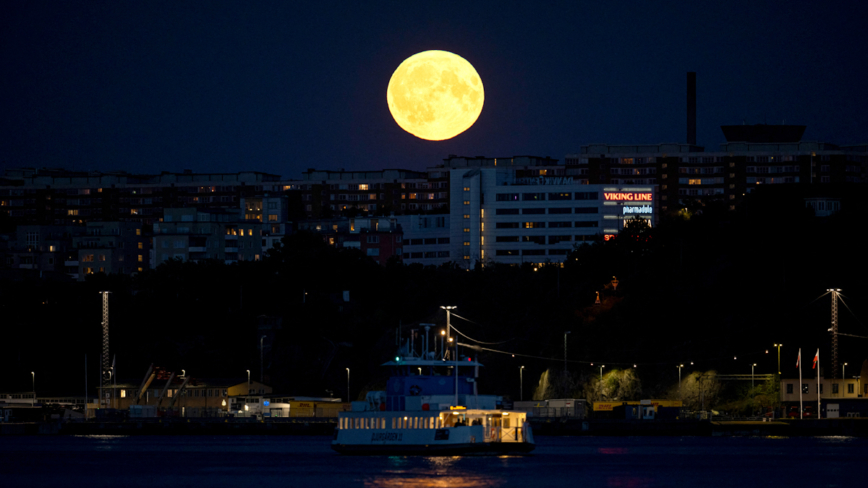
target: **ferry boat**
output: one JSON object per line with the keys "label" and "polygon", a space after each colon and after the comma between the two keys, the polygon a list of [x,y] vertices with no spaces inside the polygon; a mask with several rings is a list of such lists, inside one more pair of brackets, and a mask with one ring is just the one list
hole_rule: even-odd
{"label": "ferry boat", "polygon": [[477,382],[480,363],[472,359],[449,361],[432,357],[432,352],[418,357],[399,355],[383,365],[392,369],[386,391],[369,392],[365,401],[352,402],[352,411],[340,412],[332,448],[342,454],[370,455],[374,454],[391,455],[421,454],[426,455],[507,454],[519,454],[531,452],[535,447],[532,431],[525,412],[511,411],[496,408],[497,397],[493,395],[478,395]]}

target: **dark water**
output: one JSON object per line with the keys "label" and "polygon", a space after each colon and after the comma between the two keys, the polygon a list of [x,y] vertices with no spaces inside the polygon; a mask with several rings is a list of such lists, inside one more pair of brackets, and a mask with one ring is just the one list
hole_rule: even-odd
{"label": "dark water", "polygon": [[566,486],[639,487],[664,486],[737,487],[868,486],[868,438],[798,438],[538,437],[535,454],[523,457],[344,457],[331,452],[328,437],[267,437],[196,436],[162,437],[33,437],[0,437],[0,487],[51,486],[96,488],[101,487],[289,487],[326,488],[348,486],[383,487],[503,487]]}

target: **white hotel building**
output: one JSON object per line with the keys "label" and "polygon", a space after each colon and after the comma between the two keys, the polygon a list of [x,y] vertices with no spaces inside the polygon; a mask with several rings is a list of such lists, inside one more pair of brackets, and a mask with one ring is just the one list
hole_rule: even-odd
{"label": "white hotel building", "polygon": [[451,261],[470,267],[477,263],[495,262],[512,264],[562,262],[575,245],[611,238],[623,228],[625,221],[635,217],[647,219],[651,225],[656,225],[658,213],[656,185],[590,184],[546,167],[517,166],[506,164],[499,166],[450,168],[450,215],[398,216],[404,232],[403,262],[436,265]]}

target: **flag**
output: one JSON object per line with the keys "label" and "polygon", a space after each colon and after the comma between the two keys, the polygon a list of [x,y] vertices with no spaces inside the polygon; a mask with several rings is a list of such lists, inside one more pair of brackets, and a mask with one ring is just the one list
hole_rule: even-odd
{"label": "flag", "polygon": [[815,369],[819,360],[819,349],[818,349],[813,361],[813,364],[812,369]]}
{"label": "flag", "polygon": [[796,367],[798,367],[800,366],[801,350],[799,349],[797,360]]}

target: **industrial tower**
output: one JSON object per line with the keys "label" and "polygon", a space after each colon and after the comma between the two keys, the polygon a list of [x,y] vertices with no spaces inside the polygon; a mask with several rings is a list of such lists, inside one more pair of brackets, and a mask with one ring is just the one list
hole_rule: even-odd
{"label": "industrial tower", "polygon": [[837,380],[838,360],[838,294],[842,289],[827,289],[831,294],[832,299],[831,310],[831,326],[830,330],[832,333],[832,378]]}
{"label": "industrial tower", "polygon": [[101,291],[102,299],[102,343],[101,366],[102,377],[101,386],[103,389],[111,387],[112,375],[112,370],[109,361],[109,291]]}

